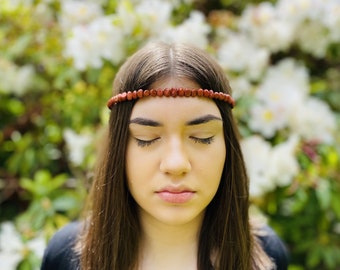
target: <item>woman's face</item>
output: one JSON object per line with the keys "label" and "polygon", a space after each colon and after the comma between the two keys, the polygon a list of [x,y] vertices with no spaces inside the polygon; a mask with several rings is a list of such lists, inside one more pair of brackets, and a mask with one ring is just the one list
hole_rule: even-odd
{"label": "woman's face", "polygon": [[[152,97],[139,100],[135,105],[132,111],[129,127],[130,135],[127,150],[127,170],[128,184],[131,194],[139,206],[140,218],[145,222],[159,222],[170,225],[176,225],[187,224],[191,222],[201,222],[205,209],[217,192],[225,160],[226,153],[221,115],[215,103],[207,98],[192,97],[188,98],[182,97]],[[153,84],[151,88],[181,87],[186,88],[200,88],[197,84],[187,80],[167,80]]]}

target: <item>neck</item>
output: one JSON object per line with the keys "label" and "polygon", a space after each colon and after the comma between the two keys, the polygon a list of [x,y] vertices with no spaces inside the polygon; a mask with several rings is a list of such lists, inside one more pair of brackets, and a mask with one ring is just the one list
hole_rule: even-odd
{"label": "neck", "polygon": [[150,220],[146,218],[142,219],[142,225],[143,231],[142,242],[141,262],[140,269],[142,270],[146,269],[150,270],[155,269],[173,269],[182,270],[197,269],[197,257],[199,233],[201,225],[202,217],[200,217],[188,223],[177,225],[171,225],[162,223],[154,220]]}

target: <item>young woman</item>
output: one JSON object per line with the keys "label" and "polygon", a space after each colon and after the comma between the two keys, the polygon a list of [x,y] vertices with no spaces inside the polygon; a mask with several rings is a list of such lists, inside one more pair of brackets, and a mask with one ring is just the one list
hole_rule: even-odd
{"label": "young woman", "polygon": [[114,95],[107,104],[111,110],[107,140],[93,185],[89,210],[84,221],[70,224],[57,233],[49,243],[43,260],[42,269],[125,270],[182,270],[246,270],[287,269],[287,252],[281,241],[271,229],[251,224],[249,216],[248,180],[239,142],[237,129],[232,114],[233,101],[228,81],[219,65],[204,51],[182,44],[151,43],[143,48],[128,59],[117,74],[113,86]]}

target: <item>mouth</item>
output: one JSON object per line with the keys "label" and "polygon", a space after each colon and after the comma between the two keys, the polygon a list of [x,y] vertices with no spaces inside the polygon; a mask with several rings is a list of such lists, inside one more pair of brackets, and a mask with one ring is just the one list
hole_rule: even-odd
{"label": "mouth", "polygon": [[196,193],[195,191],[185,188],[167,187],[155,193],[160,197],[160,199],[168,203],[177,204],[181,204],[189,202],[194,196]]}

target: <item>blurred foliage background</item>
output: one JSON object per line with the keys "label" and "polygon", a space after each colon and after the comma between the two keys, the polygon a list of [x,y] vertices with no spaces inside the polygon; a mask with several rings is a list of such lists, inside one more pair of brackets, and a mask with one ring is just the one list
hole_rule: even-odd
{"label": "blurred foliage background", "polygon": [[[66,31],[61,22],[62,4],[68,1],[18,1],[4,0],[0,5],[0,219],[2,225],[0,233],[0,255],[1,269],[39,269],[42,253],[46,243],[56,230],[70,221],[79,218],[89,185],[92,179],[97,147],[108,117],[106,102],[111,94],[111,84],[117,70],[126,57],[157,35],[147,27],[135,24],[120,42],[125,52],[117,61],[103,58],[99,65],[87,65],[83,68],[75,67],[74,59],[65,53],[66,41],[72,33]],[[265,217],[285,242],[291,254],[290,270],[309,269],[340,269],[340,170],[339,159],[340,153],[339,134],[340,96],[340,45],[336,42],[330,42],[321,58],[303,49],[294,43],[284,49],[270,52],[270,65],[288,57],[303,62],[308,69],[310,77],[310,94],[326,103],[336,120],[336,131],[332,140],[324,142],[302,138],[299,142],[294,153],[299,169],[289,184],[277,186],[252,199],[255,211]],[[170,17],[172,25],[179,26],[187,19],[193,10],[201,12],[210,28],[206,49],[213,54],[220,43],[217,32],[223,27],[235,30],[235,24],[249,5],[256,6],[264,1],[202,0],[198,1],[175,1]],[[239,105],[235,113],[239,120],[241,132],[245,137],[258,132],[251,129],[247,120],[250,99],[240,97]],[[100,1],[103,16],[117,13],[123,7],[133,15],[134,1],[112,1]],[[273,146],[288,138],[289,129],[283,128],[273,136],[264,139]],[[243,76],[242,72],[227,71],[232,77]],[[123,27],[122,22],[113,17],[116,25]],[[256,85],[261,79],[255,79],[252,83]],[[265,1],[275,5],[277,1]],[[340,4],[337,11],[340,18]]]}

